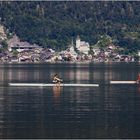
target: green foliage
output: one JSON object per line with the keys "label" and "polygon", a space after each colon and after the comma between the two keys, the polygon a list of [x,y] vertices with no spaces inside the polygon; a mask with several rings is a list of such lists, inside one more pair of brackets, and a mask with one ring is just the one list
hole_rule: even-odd
{"label": "green foliage", "polygon": [[[74,39],[79,34],[81,38],[86,41],[93,45],[98,41],[100,36],[106,34],[113,38],[117,40],[117,44],[121,46],[126,47],[131,50],[136,51],[139,47],[139,40],[137,35],[140,33],[140,28],[139,24],[140,18],[139,10],[140,4],[138,1],[93,1],[0,1],[0,13],[1,23],[5,25],[12,33],[16,33],[21,39],[27,41],[31,43],[36,43],[45,47],[51,47],[57,49],[55,50],[64,49],[67,45],[72,36]],[[109,43],[105,43],[106,39],[104,40],[100,39],[103,41],[99,43],[100,47],[103,47]],[[136,42],[133,41],[135,38]],[[130,44],[129,39],[131,42]]]}
{"label": "green foliage", "polygon": [[2,41],[1,44],[2,45],[4,50],[8,49],[8,45],[6,41]]}
{"label": "green foliage", "polygon": [[0,48],[0,53],[3,53],[4,51],[4,49],[2,48]]}
{"label": "green foliage", "polygon": [[99,41],[97,42],[97,46],[101,48],[105,48],[106,47],[113,42],[111,37],[107,35],[102,35],[104,36],[101,36]]}
{"label": "green foliage", "polygon": [[18,51],[16,50],[12,50],[13,56],[17,56],[18,55]]}
{"label": "green foliage", "polygon": [[137,51],[138,49],[139,51],[140,45],[140,32],[125,32],[123,35],[123,37],[122,42],[123,40],[122,44],[126,47],[125,48],[129,49],[129,52],[132,53]]}
{"label": "green foliage", "polygon": [[130,38],[134,40],[138,39],[140,37],[140,33],[136,32],[125,32],[125,36],[126,38]]}

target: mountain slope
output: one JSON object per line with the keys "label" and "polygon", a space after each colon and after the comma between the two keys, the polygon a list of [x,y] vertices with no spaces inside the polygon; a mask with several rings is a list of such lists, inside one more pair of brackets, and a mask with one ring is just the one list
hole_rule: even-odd
{"label": "mountain slope", "polygon": [[83,2],[75,1],[31,1],[32,2],[24,1],[15,1],[11,2],[0,2],[0,11],[1,23],[5,25],[11,32],[15,32],[22,40],[25,40],[31,43],[37,43],[37,44],[58,49],[62,49],[66,47],[70,43],[72,38],[75,39],[78,34],[82,39],[87,41],[91,44],[95,44],[99,39],[101,35],[106,34],[110,36],[117,41],[115,43],[123,47],[126,47],[132,51],[136,51],[139,47],[140,41],[139,36],[140,38],[140,27],[139,23],[140,19],[140,4],[138,1],[132,2],[134,1],[118,1],[120,2],[115,1],[111,2],[112,1],[87,1]]}

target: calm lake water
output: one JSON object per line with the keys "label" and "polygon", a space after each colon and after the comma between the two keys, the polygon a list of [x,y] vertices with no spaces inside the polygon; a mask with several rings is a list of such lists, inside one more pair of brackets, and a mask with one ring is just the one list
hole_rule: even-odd
{"label": "calm lake water", "polygon": [[[121,85],[110,85],[109,80],[135,80],[140,70],[140,64],[136,63],[115,63],[107,64],[103,63],[75,64],[69,64],[64,64],[0,64],[0,138],[26,138],[24,139],[31,138],[45,138],[43,139],[52,138],[66,139],[79,138],[91,139],[104,138],[140,138],[140,88],[136,85],[129,85],[125,84]],[[57,87],[12,87],[7,85],[10,82],[45,83],[50,83],[52,75],[58,73],[63,79],[65,83],[98,83],[100,87],[65,87],[61,88]]]}

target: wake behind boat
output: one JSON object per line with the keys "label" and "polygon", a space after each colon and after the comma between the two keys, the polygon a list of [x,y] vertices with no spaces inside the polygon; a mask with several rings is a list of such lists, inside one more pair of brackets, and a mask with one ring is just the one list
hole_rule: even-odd
{"label": "wake behind boat", "polygon": [[44,86],[42,87],[47,86],[47,87],[56,86],[61,86],[74,87],[99,87],[99,84],[71,84],[65,83],[55,84],[47,83],[49,84],[43,83],[9,83],[9,86],[33,86],[31,87],[38,86]]}

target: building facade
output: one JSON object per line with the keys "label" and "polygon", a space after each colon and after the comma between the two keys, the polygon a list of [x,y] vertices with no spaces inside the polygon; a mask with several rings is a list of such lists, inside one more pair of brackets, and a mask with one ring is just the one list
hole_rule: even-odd
{"label": "building facade", "polygon": [[88,42],[82,41],[81,40],[79,36],[77,36],[76,41],[76,47],[79,52],[86,54],[88,54],[90,50],[90,47]]}

